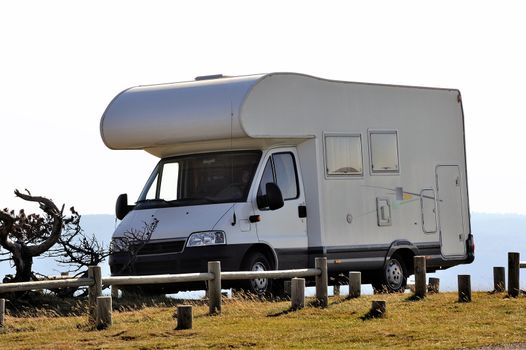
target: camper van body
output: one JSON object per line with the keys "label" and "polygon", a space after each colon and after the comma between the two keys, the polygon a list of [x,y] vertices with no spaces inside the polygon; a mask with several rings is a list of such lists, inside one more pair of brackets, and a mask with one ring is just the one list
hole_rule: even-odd
{"label": "camper van body", "polygon": [[[223,270],[312,268],[316,256],[327,256],[330,275],[334,276],[352,270],[361,270],[374,284],[389,283],[396,289],[412,271],[413,255],[426,255],[428,272],[472,261],[474,256],[469,213],[462,100],[459,90],[369,84],[326,80],[291,72],[238,77],[217,77],[181,83],[134,87],[119,94],[108,106],[101,120],[101,136],[110,149],[142,149],[160,158],[139,199],[130,209],[114,232],[114,243],[133,232],[140,232],[153,220],[157,220],[153,232],[135,253],[133,270],[126,269],[131,254],[115,249],[110,260],[112,274],[147,274],[203,272],[209,260],[219,260]],[[277,183],[283,198],[283,207],[269,210],[265,193],[268,182]]]}

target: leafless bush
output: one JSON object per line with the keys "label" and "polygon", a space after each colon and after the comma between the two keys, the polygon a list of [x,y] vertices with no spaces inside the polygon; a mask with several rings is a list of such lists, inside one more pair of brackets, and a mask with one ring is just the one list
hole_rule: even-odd
{"label": "leafless bush", "polygon": [[135,264],[139,253],[149,241],[152,235],[158,226],[159,220],[152,215],[152,222],[144,222],[142,227],[138,229],[133,228],[127,231],[120,237],[114,238],[110,247],[110,254],[122,254],[126,256],[126,262],[118,273],[135,273]]}

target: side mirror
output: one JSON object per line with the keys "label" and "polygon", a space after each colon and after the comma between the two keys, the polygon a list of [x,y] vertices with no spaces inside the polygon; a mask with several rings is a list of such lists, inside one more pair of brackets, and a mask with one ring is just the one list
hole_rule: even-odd
{"label": "side mirror", "polygon": [[284,206],[284,202],[282,194],[282,193],[278,185],[272,182],[266,184],[266,195],[269,209],[272,210],[276,210]]}
{"label": "side mirror", "polygon": [[127,194],[122,194],[118,196],[116,203],[115,211],[117,219],[122,220],[133,208],[133,206],[128,205],[128,199]]}

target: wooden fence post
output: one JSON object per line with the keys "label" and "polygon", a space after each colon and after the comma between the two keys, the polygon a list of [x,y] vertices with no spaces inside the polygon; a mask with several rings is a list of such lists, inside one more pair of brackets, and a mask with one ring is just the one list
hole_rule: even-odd
{"label": "wooden fence post", "polygon": [[177,325],[176,329],[180,330],[187,329],[192,329],[193,320],[193,316],[192,305],[178,305],[177,308]]}
{"label": "wooden fence post", "polygon": [[209,261],[208,264],[208,272],[213,274],[214,278],[208,281],[208,290],[209,312],[210,315],[217,314],[221,314],[221,270],[220,261]]}
{"label": "wooden fence post", "polygon": [[0,299],[0,329],[4,327],[5,317],[5,299],[1,298],[3,299]]}
{"label": "wooden fence post", "polygon": [[458,275],[458,301],[461,302],[471,302],[472,299],[471,290],[470,275]]}
{"label": "wooden fence post", "polygon": [[316,276],[315,280],[316,282],[316,298],[319,306],[323,308],[328,307],[328,280],[327,261],[327,257],[315,257],[315,268],[320,269],[322,274]]}
{"label": "wooden fence post", "polygon": [[349,298],[356,298],[360,297],[361,293],[361,272],[358,272],[353,271],[349,272]]}
{"label": "wooden fence post", "polygon": [[429,282],[428,291],[431,293],[439,293],[440,283],[440,279],[438,278],[431,277],[429,278]]}
{"label": "wooden fence post", "polygon": [[519,296],[520,290],[519,286],[520,266],[520,254],[517,252],[509,252],[508,255],[508,295],[511,297],[515,297]]}
{"label": "wooden fence post", "polygon": [[378,317],[380,318],[385,317],[386,313],[386,301],[380,300],[374,300],[376,301],[372,301],[372,304],[371,309],[369,313],[372,317]]}
{"label": "wooden fence post", "polygon": [[426,281],[426,256],[414,256],[414,263],[415,285],[415,296],[419,298],[424,298],[426,295],[427,286]]}
{"label": "wooden fence post", "polygon": [[88,287],[88,291],[89,295],[88,296],[88,313],[90,323],[95,323],[97,317],[96,313],[97,303],[97,297],[102,296],[102,285],[101,266],[88,266],[88,278],[94,279],[94,284]]}
{"label": "wooden fence post", "polygon": [[305,303],[305,279],[303,278],[292,278],[291,283],[291,308],[294,310],[303,308]]}
{"label": "wooden fence post", "polygon": [[493,267],[494,285],[494,291],[497,292],[503,292],[506,290],[505,283],[505,267]]}
{"label": "wooden fence post", "polygon": [[98,330],[107,328],[112,325],[112,300],[111,296],[98,296],[96,300],[97,300],[96,316],[96,326]]}

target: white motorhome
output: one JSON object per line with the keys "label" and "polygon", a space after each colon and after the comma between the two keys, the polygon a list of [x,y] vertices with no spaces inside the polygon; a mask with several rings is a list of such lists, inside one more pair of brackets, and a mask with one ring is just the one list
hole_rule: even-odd
{"label": "white motorhome", "polygon": [[[133,269],[129,269],[130,252],[115,248],[109,262],[113,274],[150,274],[200,272],[207,271],[207,261],[220,260],[223,270],[263,270],[313,267],[315,257],[327,256],[330,276],[336,276],[358,269],[374,287],[397,291],[405,288],[407,278],[413,271],[413,255],[426,255],[428,272],[472,262],[474,258],[474,245],[470,227],[462,101],[458,90],[333,81],[295,73],[274,73],[236,77],[210,76],[187,82],[133,87],[117,95],[106,109],[101,121],[101,136],[108,148],[121,150],[142,149],[160,158],[136,203],[128,206],[126,194],[117,200],[117,215],[122,221],[114,233],[114,241],[140,229],[155,218],[158,222],[153,234],[133,254]],[[273,281],[261,279],[248,282],[246,287],[259,293],[270,290]],[[185,285],[183,289],[203,286]]]}

